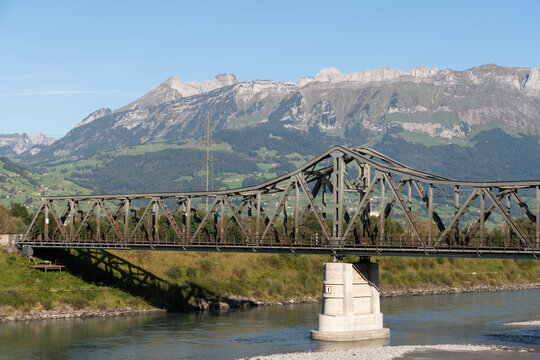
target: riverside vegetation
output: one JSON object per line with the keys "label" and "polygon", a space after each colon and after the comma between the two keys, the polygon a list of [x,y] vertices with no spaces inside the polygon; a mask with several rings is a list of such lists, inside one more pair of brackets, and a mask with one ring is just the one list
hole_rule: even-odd
{"label": "riverside vegetation", "polygon": [[[211,298],[218,302],[241,298],[248,299],[251,304],[276,302],[293,299],[318,298],[321,292],[322,264],[333,259],[329,256],[321,256],[282,254],[251,254],[195,252],[119,251],[114,250],[113,254],[161,279],[171,287],[195,289],[201,290],[190,295],[183,307],[174,310],[204,308],[203,304]],[[0,318],[16,311],[25,312],[63,308],[72,309],[87,308],[101,310],[116,308],[130,308],[144,310],[157,305],[122,286],[105,286],[98,281],[88,282],[68,270],[60,277],[58,273],[46,273],[30,268],[31,263],[19,254],[0,251],[0,270],[2,274],[0,285]],[[520,285],[537,286],[540,282],[540,262],[532,260],[506,260],[380,257],[373,260],[379,263],[382,295],[416,294],[444,292],[450,289],[461,291],[496,288],[512,288]],[[0,206],[0,228],[12,232],[22,230],[31,219],[25,208],[15,204],[10,210]],[[344,261],[355,262],[357,257],[346,257]]]}

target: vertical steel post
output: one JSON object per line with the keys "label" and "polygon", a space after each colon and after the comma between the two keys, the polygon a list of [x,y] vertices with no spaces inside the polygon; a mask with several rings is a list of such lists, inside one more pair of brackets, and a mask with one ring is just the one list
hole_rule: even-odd
{"label": "vertical steel post", "polygon": [[432,230],[433,224],[433,184],[429,184],[428,205],[428,235],[427,244],[432,244],[433,234],[432,235],[433,228]]}
{"label": "vertical steel post", "polygon": [[185,199],[181,202],[182,220],[182,231],[184,235],[184,241],[187,241],[186,226],[186,203]]}
{"label": "vertical steel post", "polygon": [[298,183],[299,182],[295,181],[295,210],[294,214],[295,220],[295,231],[294,229],[295,237],[295,243],[298,243],[299,239],[299,219],[300,213],[299,206],[300,208],[299,201],[299,188]]}
{"label": "vertical steel post", "polygon": [[341,242],[343,234],[344,208],[343,200],[344,198],[343,194],[344,186],[344,162],[343,158],[344,154],[338,151],[336,151],[331,154],[334,163],[333,174],[333,199],[334,203],[333,216],[333,232],[332,237],[335,242]]}
{"label": "vertical steel post", "polygon": [[323,184],[322,189],[321,200],[322,198],[322,217],[323,217],[325,221],[327,217],[326,198],[326,184]]}
{"label": "vertical steel post", "polygon": [[536,213],[536,248],[540,248],[540,186],[536,186],[536,196],[537,200]]}
{"label": "vertical steel post", "polygon": [[[508,221],[506,221],[505,230],[506,228],[506,241],[505,245],[506,247],[510,246],[510,226]],[[509,194],[506,198],[506,209],[509,215],[510,213],[511,215],[510,208],[511,210],[510,196]]]}
{"label": "vertical steel post", "polygon": [[186,215],[186,238],[188,242],[191,242],[191,199],[189,196],[186,200],[186,208],[187,206]]}
{"label": "vertical steel post", "polygon": [[124,202],[124,237],[125,241],[128,241],[129,239],[129,218],[130,206],[130,202],[128,198],[126,198]]}
{"label": "vertical steel post", "polygon": [[[459,190],[460,190],[458,185],[456,185],[455,188],[455,211],[454,215],[456,216],[459,210]],[[454,242],[457,246],[457,242],[459,241],[459,219],[456,223],[454,231],[455,233],[455,238]]]}
{"label": "vertical steel post", "polygon": [[100,241],[101,239],[101,234],[100,230],[101,230],[100,226],[101,220],[101,205],[99,201],[96,206],[96,232],[97,240]]}
{"label": "vertical steel post", "polygon": [[70,211],[70,217],[69,215],[70,221],[69,219],[70,225],[70,240],[73,241],[74,235],[74,219],[75,205],[73,200],[71,200],[69,201]]}
{"label": "vertical steel post", "polygon": [[49,240],[49,207],[50,203],[51,202],[47,201],[45,207],[45,239],[46,241]]}
{"label": "vertical steel post", "polygon": [[225,202],[222,198],[221,203],[221,209],[220,228],[220,238],[221,242],[225,242]]}
{"label": "vertical steel post", "polygon": [[256,233],[257,241],[259,241],[260,231],[260,227],[261,207],[261,193],[259,192],[258,191],[256,197],[257,213],[257,217],[256,222],[257,220],[256,227]]}
{"label": "vertical steel post", "polygon": [[380,211],[379,215],[380,221],[380,245],[384,245],[385,233],[385,185],[385,181],[383,177],[380,181],[381,190],[380,194],[381,198]]}
{"label": "vertical steel post", "polygon": [[480,245],[483,246],[485,245],[485,226],[484,222],[485,202],[485,196],[483,192],[481,192],[480,197]]}
{"label": "vertical steel post", "polygon": [[[407,183],[408,198],[407,203],[407,208],[410,214],[412,211],[412,188],[411,181],[410,179]],[[413,230],[412,225],[410,222],[408,225],[408,235],[409,245],[412,245],[412,238]]]}
{"label": "vertical steel post", "polygon": [[157,199],[153,199],[152,202],[152,223],[153,241],[158,241],[159,231],[159,211]]}

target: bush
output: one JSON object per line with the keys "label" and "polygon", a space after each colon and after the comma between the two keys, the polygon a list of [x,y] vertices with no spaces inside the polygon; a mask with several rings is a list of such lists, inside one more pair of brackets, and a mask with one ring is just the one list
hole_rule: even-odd
{"label": "bush", "polygon": [[174,264],[176,265],[172,265],[165,271],[165,275],[172,279],[176,280],[182,278],[183,274],[183,270],[181,266]]}

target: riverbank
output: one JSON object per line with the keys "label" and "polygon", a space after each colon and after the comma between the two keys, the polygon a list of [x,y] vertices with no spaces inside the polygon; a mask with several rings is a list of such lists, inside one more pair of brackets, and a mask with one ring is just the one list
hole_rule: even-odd
{"label": "riverbank", "polygon": [[[199,311],[296,304],[321,301],[322,264],[329,259],[324,256],[262,254],[168,253],[145,251],[117,251],[118,255],[143,269],[149,269],[150,273],[158,276],[165,285],[164,289],[147,288],[148,284],[141,284],[136,296],[118,286],[122,279],[103,287],[100,279],[89,282],[69,272],[47,274],[30,268],[32,263],[16,252],[0,251],[0,270],[3,275],[0,284],[0,321],[112,316],[142,314],[159,311],[165,308],[175,311]],[[505,260],[407,258],[376,258],[381,270],[381,297],[412,296],[517,290],[540,288],[540,262]],[[154,299],[181,299],[182,303],[151,302],[141,297],[145,294],[154,294]],[[131,273],[130,268],[120,269],[126,273]],[[104,270],[97,266],[96,271]]]}
{"label": "riverbank", "polygon": [[[0,322],[12,321],[41,320],[116,316],[137,315],[166,312],[166,309],[143,307],[118,307],[99,309],[87,307],[77,310],[67,303],[52,309],[43,309],[41,305],[29,310],[19,310],[11,308],[0,307]],[[202,300],[192,306],[188,311],[196,312],[205,311],[226,311],[230,309],[236,309],[256,307],[278,306],[320,302],[321,298],[311,297],[293,298],[274,301],[263,300],[252,297],[229,295],[217,300]],[[438,286],[423,286],[422,288],[401,290],[381,290],[381,297],[385,298],[394,297],[419,296],[481,292],[510,291],[540,289],[540,283],[533,284],[523,284],[496,286],[481,285],[468,288],[462,288]]]}
{"label": "riverbank", "polygon": [[2,315],[0,312],[0,322],[14,321],[43,320],[51,320],[77,318],[104,317],[125,316],[149,314],[166,312],[162,309],[150,308],[120,307],[121,308],[98,309],[87,308],[79,309],[74,309],[67,304],[63,306],[58,306],[51,310],[39,309],[33,309],[29,311],[14,310],[7,315]]}
{"label": "riverbank", "polygon": [[423,285],[417,288],[397,289],[381,289],[381,297],[413,296],[437,295],[448,294],[458,294],[465,293],[484,292],[507,291],[525,290],[536,289],[540,288],[540,281],[539,283],[521,284],[486,285],[478,285],[467,287],[459,287],[435,285]]}
{"label": "riverbank", "polygon": [[[385,289],[383,284],[381,287],[381,298],[408,296],[420,296],[485,292],[508,291],[540,289],[540,281],[539,283],[524,284],[486,285],[479,285],[468,287],[454,287],[431,284],[423,284],[420,288],[397,289]],[[320,302],[322,297],[310,297],[294,298],[272,301],[268,301],[250,297],[231,295],[222,298],[219,302],[208,302],[204,300],[200,303],[195,305],[193,310],[208,310],[251,307],[256,306],[276,306]]]}
{"label": "riverbank", "polygon": [[450,359],[461,358],[482,360],[493,359],[505,360],[516,359],[531,359],[539,354],[530,352],[526,349],[516,349],[503,347],[472,345],[446,345],[412,346],[408,345],[406,346],[390,346],[366,348],[359,348],[344,350],[279,354],[266,356],[261,356],[246,358],[253,360],[339,360],[344,359],[369,360],[373,359],[382,360],[415,359]]}

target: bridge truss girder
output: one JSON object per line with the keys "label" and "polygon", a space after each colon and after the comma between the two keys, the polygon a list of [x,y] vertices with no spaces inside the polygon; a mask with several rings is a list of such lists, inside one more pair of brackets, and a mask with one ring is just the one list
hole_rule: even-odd
{"label": "bridge truss girder", "polygon": [[[289,173],[255,186],[237,189],[203,192],[71,196],[44,198],[21,244],[39,247],[108,248],[162,248],[187,250],[202,248],[231,251],[273,251],[311,252],[337,254],[349,251],[417,255],[462,256],[521,257],[535,258],[540,249],[540,181],[467,182],[450,179],[413,169],[370,149],[355,149],[336,146]],[[506,238],[498,242],[486,236],[486,222],[499,212]],[[511,212],[512,205],[521,210],[528,221],[535,224],[534,234],[521,228],[517,219]],[[390,215],[401,224],[402,234],[388,233]],[[211,205],[208,212],[201,211],[201,206],[209,198]],[[469,226],[464,231],[460,226],[465,219]],[[452,207],[454,211],[439,212]]]}

